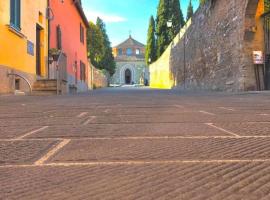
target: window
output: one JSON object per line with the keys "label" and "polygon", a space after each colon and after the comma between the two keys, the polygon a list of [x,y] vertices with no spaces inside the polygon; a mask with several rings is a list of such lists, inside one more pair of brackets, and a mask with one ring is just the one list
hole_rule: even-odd
{"label": "window", "polygon": [[19,0],[10,0],[10,26],[20,31],[21,29],[21,1]]}
{"label": "window", "polygon": [[118,50],[118,55],[122,55],[123,53],[121,48],[119,49]]}
{"label": "window", "polygon": [[80,79],[83,81],[87,80],[86,79],[86,68],[85,64],[81,61],[80,62]]}
{"label": "window", "polygon": [[126,54],[128,55],[126,56],[131,56],[132,54],[133,53],[131,48],[127,48]]}
{"label": "window", "polygon": [[84,44],[84,42],[85,38],[84,40],[85,36],[84,37],[85,33],[84,35],[85,30],[84,32],[84,26],[83,28],[82,24],[80,24],[80,42]]}
{"label": "window", "polygon": [[140,49],[136,49],[136,55],[140,55]]}
{"label": "window", "polygon": [[57,36],[56,34],[57,37],[57,41],[56,39],[57,45],[57,49],[61,50],[62,48],[62,34],[60,25],[58,25],[56,29],[57,34],[56,32]]}

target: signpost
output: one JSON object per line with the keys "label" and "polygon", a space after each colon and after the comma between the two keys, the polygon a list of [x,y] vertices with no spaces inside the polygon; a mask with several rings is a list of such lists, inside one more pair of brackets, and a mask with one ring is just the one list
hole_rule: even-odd
{"label": "signpost", "polygon": [[263,52],[261,51],[253,51],[253,63],[256,65],[263,65],[264,63],[264,59]]}
{"label": "signpost", "polygon": [[264,78],[264,71],[262,66],[264,65],[264,55],[262,51],[253,51],[253,60],[255,72],[255,74],[257,85],[257,90],[264,90],[264,81],[262,80],[264,80],[263,76]]}

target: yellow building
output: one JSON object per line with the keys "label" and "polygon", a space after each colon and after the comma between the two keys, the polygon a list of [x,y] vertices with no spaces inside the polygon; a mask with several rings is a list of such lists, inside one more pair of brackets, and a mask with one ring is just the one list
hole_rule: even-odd
{"label": "yellow building", "polygon": [[18,76],[10,75],[13,74],[17,74],[24,77],[32,84],[38,78],[47,77],[48,53],[48,21],[46,18],[47,4],[47,0],[1,0],[0,3],[0,79],[1,77],[0,86],[0,93],[5,93],[14,92],[14,90],[27,90],[27,85],[25,81]]}

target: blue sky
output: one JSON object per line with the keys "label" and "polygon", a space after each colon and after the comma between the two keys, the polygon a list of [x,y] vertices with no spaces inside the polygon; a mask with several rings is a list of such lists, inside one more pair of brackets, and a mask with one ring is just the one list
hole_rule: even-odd
{"label": "blue sky", "polygon": [[[146,43],[147,31],[148,27],[149,19],[151,15],[156,15],[159,0],[82,0],[84,10],[88,19],[94,22],[96,21],[96,17],[98,16],[104,20],[106,25],[108,35],[113,46],[117,45],[123,41],[128,38],[130,30],[133,38],[145,44]],[[180,0],[183,13],[186,15],[187,5],[188,7],[189,0]],[[198,0],[192,0],[195,10],[198,6]]]}

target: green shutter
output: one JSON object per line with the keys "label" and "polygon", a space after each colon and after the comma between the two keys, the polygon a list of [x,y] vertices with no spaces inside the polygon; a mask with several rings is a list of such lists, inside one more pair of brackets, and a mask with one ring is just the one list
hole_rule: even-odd
{"label": "green shutter", "polygon": [[21,26],[21,1],[19,0],[10,0],[10,25],[15,28],[19,30],[20,30]]}
{"label": "green shutter", "polygon": [[17,1],[16,8],[16,27],[20,29],[21,25],[21,0],[15,0]]}
{"label": "green shutter", "polygon": [[10,23],[11,25],[15,25],[15,0],[10,0]]}

